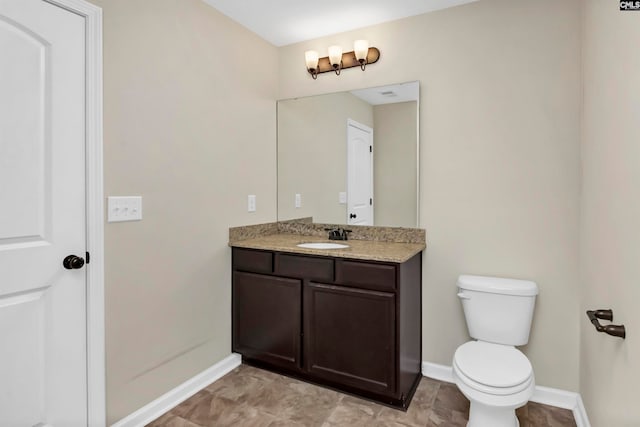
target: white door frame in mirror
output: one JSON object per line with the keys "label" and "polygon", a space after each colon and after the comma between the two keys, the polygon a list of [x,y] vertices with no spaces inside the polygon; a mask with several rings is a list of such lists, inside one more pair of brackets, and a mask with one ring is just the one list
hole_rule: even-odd
{"label": "white door frame in mirror", "polygon": [[88,425],[92,427],[102,427],[106,425],[105,339],[104,280],[104,232],[103,209],[103,150],[102,35],[102,9],[84,0],[42,0],[82,16],[85,20],[86,72],[86,103],[85,107],[86,127],[86,188],[87,250],[91,255],[90,266],[87,270],[87,384]]}

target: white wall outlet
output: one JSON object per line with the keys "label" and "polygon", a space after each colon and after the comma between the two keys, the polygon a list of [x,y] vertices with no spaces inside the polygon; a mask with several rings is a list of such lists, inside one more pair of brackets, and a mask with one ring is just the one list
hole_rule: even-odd
{"label": "white wall outlet", "polygon": [[107,221],[110,222],[137,221],[142,219],[142,196],[113,196],[107,198],[107,208],[108,210]]}
{"label": "white wall outlet", "polygon": [[302,203],[301,198],[301,194],[297,193],[295,195],[295,208],[301,208]]}
{"label": "white wall outlet", "polygon": [[347,193],[345,192],[339,192],[339,204],[347,204]]}
{"label": "white wall outlet", "polygon": [[248,212],[255,212],[256,210],[256,196],[254,195],[248,195]]}

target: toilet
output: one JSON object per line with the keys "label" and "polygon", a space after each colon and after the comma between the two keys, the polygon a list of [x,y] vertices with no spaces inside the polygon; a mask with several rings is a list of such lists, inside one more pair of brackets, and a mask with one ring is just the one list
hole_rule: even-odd
{"label": "toilet", "polygon": [[474,339],[458,347],[453,357],[453,374],[456,385],[471,403],[467,427],[518,427],[519,423],[515,413],[515,409],[526,404],[532,395],[535,387],[534,373],[530,361],[516,346],[526,345],[528,341],[538,287],[533,281],[480,276],[463,275],[457,279],[458,295],[461,301],[470,336]]}

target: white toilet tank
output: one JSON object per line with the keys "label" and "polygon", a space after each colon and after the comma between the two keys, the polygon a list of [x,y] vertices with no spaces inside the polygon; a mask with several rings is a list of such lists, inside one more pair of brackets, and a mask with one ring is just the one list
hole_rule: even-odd
{"label": "white toilet tank", "polygon": [[457,283],[459,290],[458,296],[461,300],[470,336],[477,340],[507,345],[518,346],[527,344],[529,337],[536,297],[538,290],[536,283],[531,281],[481,276],[461,275]]}

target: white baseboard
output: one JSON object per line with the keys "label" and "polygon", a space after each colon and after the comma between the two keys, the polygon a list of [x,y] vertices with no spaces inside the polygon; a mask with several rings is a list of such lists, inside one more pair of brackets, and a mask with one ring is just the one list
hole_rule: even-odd
{"label": "white baseboard", "polygon": [[131,414],[112,425],[111,427],[141,427],[156,419],[210,384],[234,369],[241,364],[241,355],[233,353],[226,358],[188,380]]}
{"label": "white baseboard", "polygon": [[591,427],[586,411],[583,401],[580,395],[578,393],[577,400],[577,406],[573,410],[573,412],[577,427]]}
{"label": "white baseboard", "polygon": [[[590,427],[590,425],[583,402],[579,393],[541,386],[536,386],[533,396],[530,400],[534,402],[571,410],[573,413],[577,427]],[[454,383],[452,367],[423,361],[422,364],[422,374],[427,377],[435,379],[440,381]]]}
{"label": "white baseboard", "polygon": [[533,396],[530,400],[537,403],[553,406],[565,409],[573,410],[577,405],[578,393],[536,385]]}
{"label": "white baseboard", "polygon": [[430,378],[449,383],[453,383],[454,381],[452,370],[451,366],[442,365],[423,361],[422,364],[422,375]]}

